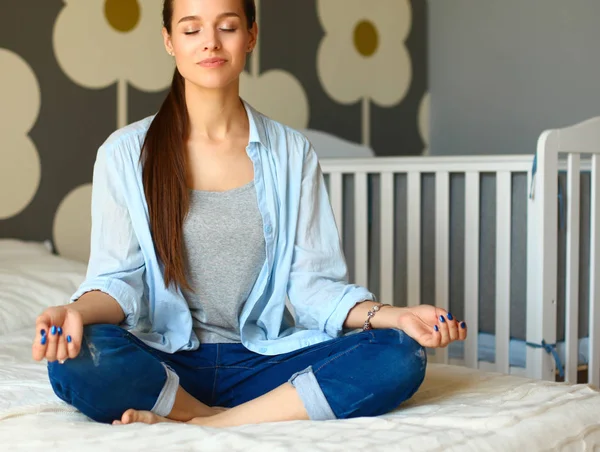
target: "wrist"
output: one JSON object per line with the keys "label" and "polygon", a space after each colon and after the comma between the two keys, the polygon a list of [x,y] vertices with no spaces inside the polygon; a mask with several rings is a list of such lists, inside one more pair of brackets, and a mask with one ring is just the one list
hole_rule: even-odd
{"label": "wrist", "polygon": [[410,307],[401,307],[403,308],[398,308],[399,310],[397,313],[395,321],[395,328],[402,330],[405,330],[404,326],[405,320],[406,319],[411,316],[410,315],[411,309]]}
{"label": "wrist", "polygon": [[[344,328],[350,329],[363,328],[367,319],[369,319],[370,326],[374,329],[391,329],[398,328],[399,319],[408,308],[395,307],[370,300],[365,300],[355,305],[350,311],[344,324]],[[373,316],[369,317],[368,313],[376,306],[380,306],[380,309],[375,312]]]}
{"label": "wrist", "polygon": [[377,313],[376,315],[371,318],[371,324],[374,329],[395,329],[400,328],[400,319],[404,317],[404,313],[406,312],[407,308],[391,306],[392,305],[384,305]]}
{"label": "wrist", "polygon": [[64,306],[65,310],[69,313],[73,314],[77,316],[81,319],[82,325],[86,325],[85,320],[86,320],[85,315],[85,309],[79,309],[80,306],[77,305],[77,303],[71,303]]}

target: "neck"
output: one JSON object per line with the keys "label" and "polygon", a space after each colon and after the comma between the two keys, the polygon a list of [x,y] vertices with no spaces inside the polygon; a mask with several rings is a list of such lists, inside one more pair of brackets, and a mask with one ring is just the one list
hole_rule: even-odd
{"label": "neck", "polygon": [[235,83],[231,89],[203,89],[186,82],[185,94],[190,123],[190,140],[201,139],[207,139],[213,141],[223,141],[231,136],[247,130],[247,114],[239,96],[239,89]]}

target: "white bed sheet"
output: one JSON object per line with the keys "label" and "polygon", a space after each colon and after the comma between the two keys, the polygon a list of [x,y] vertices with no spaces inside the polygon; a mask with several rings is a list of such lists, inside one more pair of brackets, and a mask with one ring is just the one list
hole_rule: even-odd
{"label": "white bed sheet", "polygon": [[95,424],[55,397],[47,380],[45,365],[30,360],[31,329],[24,329],[8,336],[0,336],[0,450],[12,451],[53,449],[63,451],[138,450],[262,451],[341,451],[358,450],[381,451],[436,451],[445,450],[468,451],[575,451],[600,449],[600,393],[585,385],[573,386],[481,372],[455,366],[429,365],[425,383],[413,399],[393,413],[377,418],[365,418],[319,422],[304,421],[255,425],[220,430],[177,424],[115,426]]}
{"label": "white bed sheet", "polygon": [[65,304],[85,277],[86,265],[52,254],[48,246],[39,242],[27,242],[9,239],[0,239],[0,336],[25,327],[34,325],[36,317],[44,311],[49,306]]}

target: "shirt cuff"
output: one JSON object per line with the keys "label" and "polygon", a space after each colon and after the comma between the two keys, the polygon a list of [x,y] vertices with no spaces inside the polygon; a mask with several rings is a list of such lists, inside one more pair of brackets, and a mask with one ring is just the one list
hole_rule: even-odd
{"label": "shirt cuff", "polygon": [[95,278],[84,282],[71,297],[70,301],[75,302],[84,294],[91,291],[100,291],[106,293],[117,301],[124,313],[125,317],[121,325],[127,329],[134,328],[139,318],[139,304],[136,300],[135,290],[126,283],[119,279],[115,278]]}
{"label": "shirt cuff", "polygon": [[364,301],[376,301],[376,296],[364,288],[359,286],[354,286],[353,290],[345,294],[325,323],[325,331],[329,336],[334,337],[340,336],[343,330],[343,325],[351,309],[357,304]]}

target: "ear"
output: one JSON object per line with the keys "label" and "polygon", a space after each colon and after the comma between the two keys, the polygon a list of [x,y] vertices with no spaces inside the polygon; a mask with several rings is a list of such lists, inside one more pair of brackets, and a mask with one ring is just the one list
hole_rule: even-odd
{"label": "ear", "polygon": [[173,49],[171,37],[165,27],[163,27],[162,30],[163,39],[164,45],[166,50],[169,55],[173,55]]}
{"label": "ear", "polygon": [[258,26],[256,22],[255,21],[251,29],[249,29],[249,39],[247,51],[248,53],[252,52],[255,47],[257,42],[258,32]]}

